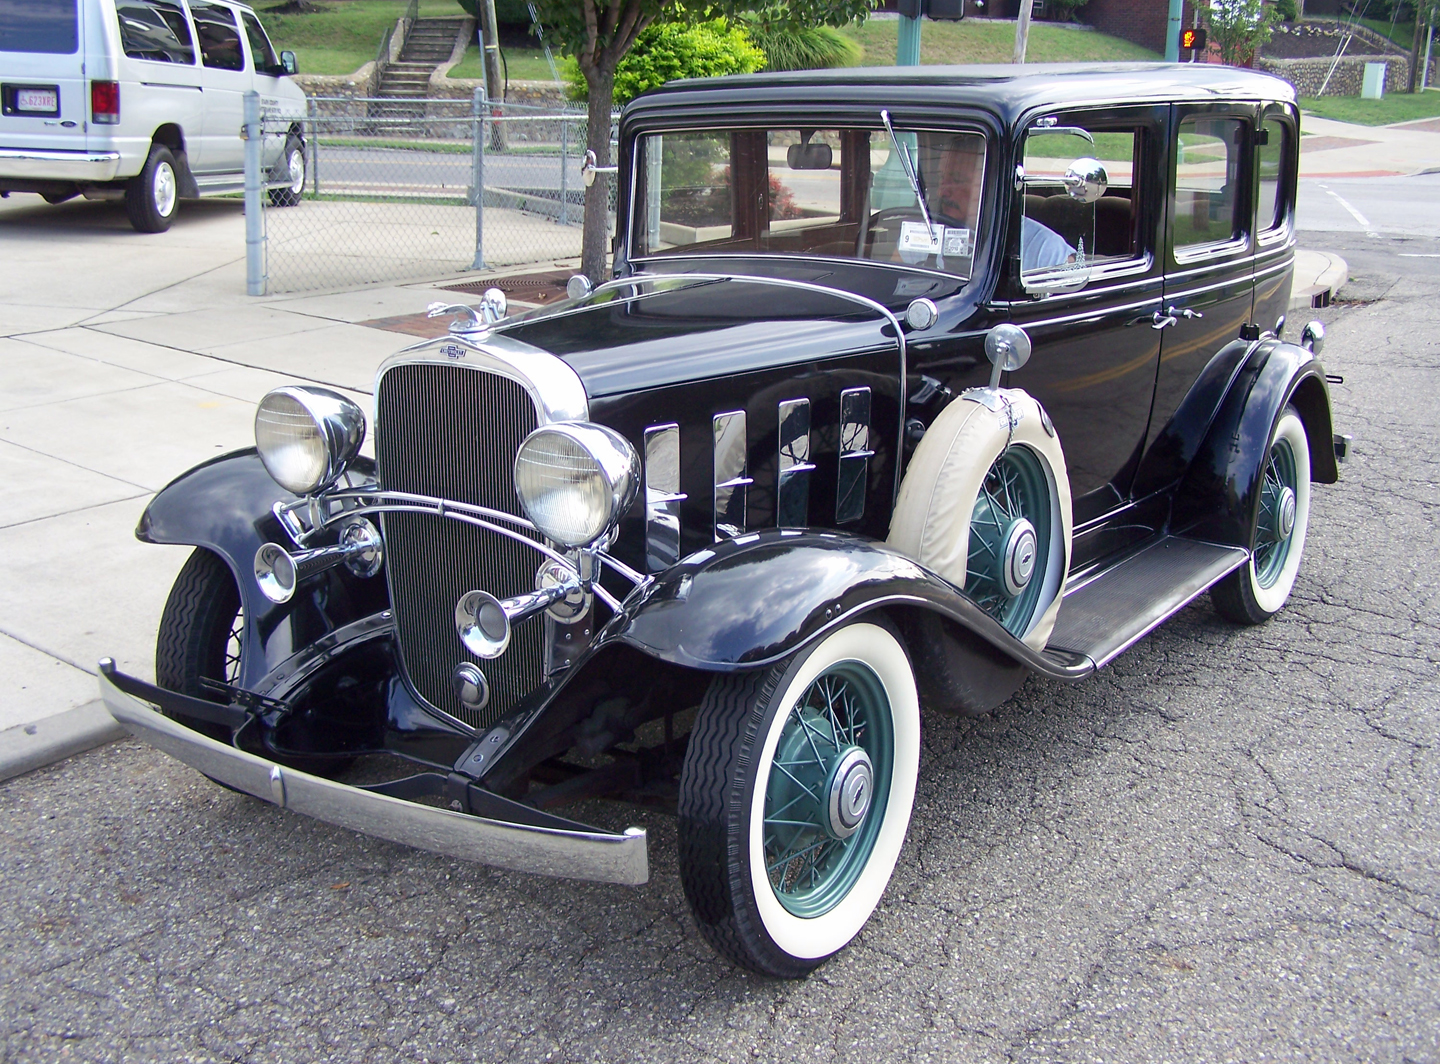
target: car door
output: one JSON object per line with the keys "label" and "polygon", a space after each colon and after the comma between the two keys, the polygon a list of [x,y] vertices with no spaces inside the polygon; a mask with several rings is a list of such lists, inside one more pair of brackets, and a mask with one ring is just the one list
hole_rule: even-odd
{"label": "car door", "polygon": [[181,0],[116,0],[115,6],[123,61],[122,119],[126,133],[149,140],[157,128],[172,123],[180,125],[189,166],[202,165],[204,100],[191,25]]}
{"label": "car door", "polygon": [[241,10],[240,15],[248,47],[254,87],[259,94],[263,126],[262,169],[268,170],[280,160],[285,145],[287,124],[281,120],[281,102],[279,84],[281,64],[258,18],[251,12]]}
{"label": "car door", "polygon": [[1028,332],[1034,349],[1031,360],[1010,382],[1034,395],[1049,413],[1063,446],[1073,495],[1075,569],[1116,548],[1114,536],[1104,534],[1104,518],[1127,500],[1149,419],[1161,334],[1155,327],[1163,296],[1163,270],[1158,256],[1164,211],[1160,194],[1168,105],[1048,113],[1034,118],[1022,132],[1017,147],[1018,168],[1010,201],[1007,267],[1010,319]]}
{"label": "car door", "polygon": [[1254,152],[1256,176],[1254,320],[1261,330],[1274,330],[1287,309],[1293,276],[1295,242],[1294,227],[1297,175],[1298,119],[1292,105],[1273,103],[1262,107]]}
{"label": "car door", "polygon": [[1251,148],[1255,137],[1257,105],[1239,102],[1174,105],[1167,221],[1164,340],[1148,443],[1160,434],[1207,363],[1227,344],[1251,330],[1254,280],[1254,197]]}
{"label": "car door", "polygon": [[194,21],[202,59],[201,78],[205,108],[202,127],[203,145],[201,167],[205,174],[237,173],[243,170],[243,141],[240,134],[243,123],[243,94],[252,87],[241,38],[241,31],[233,9],[225,5],[204,0],[190,0],[190,8]]}

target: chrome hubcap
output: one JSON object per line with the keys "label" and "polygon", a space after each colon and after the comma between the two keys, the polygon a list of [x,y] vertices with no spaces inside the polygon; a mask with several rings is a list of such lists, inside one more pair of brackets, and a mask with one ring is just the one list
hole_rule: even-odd
{"label": "chrome hubcap", "polygon": [[290,192],[298,194],[303,190],[305,178],[305,166],[303,153],[298,150],[290,152],[288,162],[288,168],[291,179]]}
{"label": "chrome hubcap", "polygon": [[1013,599],[1023,593],[1034,574],[1038,551],[1038,542],[1035,528],[1028,519],[1020,518],[1011,524],[1005,535],[1002,552],[1002,587],[1006,596]]}
{"label": "chrome hubcap", "polygon": [[176,199],[177,184],[173,168],[168,164],[162,163],[156,167],[153,184],[153,196],[156,209],[161,216],[167,216],[173,211]]}
{"label": "chrome hubcap", "polygon": [[870,759],[863,749],[853,746],[843,752],[832,773],[828,788],[828,826],[830,834],[837,839],[847,838],[859,828],[869,810],[873,793],[873,770]]}
{"label": "chrome hubcap", "polygon": [[1296,508],[1297,504],[1295,492],[1288,486],[1282,489],[1278,503],[1276,520],[1278,536],[1282,539],[1288,539],[1293,532],[1296,519]]}

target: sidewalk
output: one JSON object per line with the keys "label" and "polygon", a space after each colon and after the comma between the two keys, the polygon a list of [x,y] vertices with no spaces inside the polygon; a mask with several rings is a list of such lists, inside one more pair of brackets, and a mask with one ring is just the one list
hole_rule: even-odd
{"label": "sidewalk", "polygon": [[1411,175],[1440,171],[1440,120],[1430,119],[1390,126],[1365,126],[1304,115],[1301,122],[1300,178],[1350,178]]}
{"label": "sidewalk", "polygon": [[[153,237],[137,235],[117,206],[79,201],[48,208],[36,197],[16,195],[0,205],[0,464],[7,502],[0,524],[0,707],[0,780],[119,736],[96,694],[95,662],[107,654],[132,674],[152,678],[155,630],[171,584],[191,548],[143,545],[133,538],[134,525],[151,496],[171,479],[208,456],[253,444],[253,407],[267,390],[300,379],[347,391],[366,407],[377,365],[421,334],[440,335],[446,322],[416,319],[433,300],[475,303],[479,296],[437,290],[461,278],[316,295],[245,297],[243,217],[233,201],[186,202],[171,232]],[[1302,252],[1297,262],[1297,304],[1309,307],[1308,286],[1334,282],[1337,266],[1323,255]],[[526,270],[566,265],[547,261]]]}

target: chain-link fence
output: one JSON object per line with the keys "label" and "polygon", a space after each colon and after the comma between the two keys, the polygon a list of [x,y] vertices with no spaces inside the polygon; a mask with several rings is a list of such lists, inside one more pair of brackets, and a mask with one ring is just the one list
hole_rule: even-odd
{"label": "chain-link fence", "polygon": [[[264,292],[272,293],[334,288],[579,257],[584,190],[581,174],[587,125],[583,112],[488,104],[479,96],[474,100],[312,99],[299,139],[279,119],[261,119],[262,132],[272,157],[280,140],[287,145],[268,174],[269,191],[264,203]],[[615,183],[610,179],[612,225]],[[287,168],[294,184],[283,187]]]}

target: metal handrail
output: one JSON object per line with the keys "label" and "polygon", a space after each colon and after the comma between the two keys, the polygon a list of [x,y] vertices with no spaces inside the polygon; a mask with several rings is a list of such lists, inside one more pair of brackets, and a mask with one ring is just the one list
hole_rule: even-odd
{"label": "metal handrail", "polygon": [[395,27],[391,24],[386,30],[376,54],[375,63],[377,70],[383,70],[388,65],[389,53]]}

